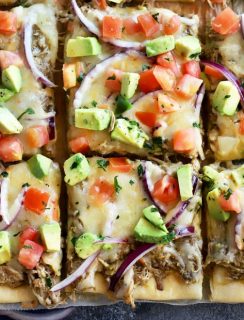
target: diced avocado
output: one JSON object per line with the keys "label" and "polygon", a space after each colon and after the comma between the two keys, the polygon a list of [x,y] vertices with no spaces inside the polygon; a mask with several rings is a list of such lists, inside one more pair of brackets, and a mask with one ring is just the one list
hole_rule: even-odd
{"label": "diced avocado", "polygon": [[238,91],[237,89],[232,82],[228,81],[220,81],[214,93],[212,101],[213,105],[213,106],[220,114],[225,115],[232,116],[236,111],[240,100],[240,96]]}
{"label": "diced avocado", "polygon": [[149,140],[149,138],[145,133],[139,126],[139,124],[135,121],[131,121],[124,119],[117,119],[115,123],[114,129],[111,134],[111,138],[115,140],[118,140],[124,143],[132,145],[137,147],[142,148],[146,140]]}
{"label": "diced avocado", "polygon": [[22,78],[20,69],[16,66],[14,65],[10,65],[10,66],[3,70],[2,73],[2,82],[4,86],[10,90],[11,90],[18,93],[20,91],[22,84]]}
{"label": "diced avocado", "polygon": [[97,55],[101,53],[101,46],[96,37],[79,37],[79,36],[74,39],[69,39],[67,43],[67,47],[66,52],[67,57],[75,57],[90,56]]}
{"label": "diced avocado", "polygon": [[140,219],[136,226],[134,230],[134,235],[137,241],[140,241],[148,243],[159,243],[163,241],[163,237],[168,233],[156,227],[144,218],[140,218]]}
{"label": "diced avocado", "polygon": [[48,175],[52,160],[40,154],[37,154],[33,156],[27,161],[27,163],[31,172],[36,178],[41,179]]}
{"label": "diced avocado", "polygon": [[230,215],[230,213],[224,211],[220,206],[218,200],[221,194],[220,190],[217,188],[215,188],[207,194],[207,201],[208,209],[209,213],[214,219],[222,221],[226,221],[229,219]]}
{"label": "diced avocado", "polygon": [[72,186],[82,181],[87,178],[90,173],[90,167],[88,162],[85,156],[84,156],[80,153],[78,153],[73,155],[68,159],[64,162],[64,166],[65,178],[64,177],[65,182]]}
{"label": "diced avocado", "polygon": [[46,248],[47,253],[48,252],[52,252],[59,251],[61,248],[61,230],[60,226],[58,222],[54,222],[50,223],[45,223],[40,226],[40,232],[42,240]]}
{"label": "diced avocado", "polygon": [[15,117],[7,108],[0,106],[0,132],[3,134],[9,134],[20,133],[23,129],[22,125],[20,123]]}
{"label": "diced avocado", "polygon": [[219,178],[219,174],[217,170],[214,169],[210,166],[204,166],[203,169],[203,175],[204,173],[203,179],[206,181],[210,181],[217,182]]}
{"label": "diced avocado", "polygon": [[165,225],[164,221],[161,216],[157,208],[153,205],[151,205],[143,210],[144,217],[156,227],[162,230],[166,233],[168,233],[168,231]]}
{"label": "diced avocado", "polygon": [[11,251],[10,240],[8,231],[0,231],[0,265],[1,265],[7,262],[11,259]]}
{"label": "diced avocado", "polygon": [[163,53],[173,50],[175,47],[175,41],[174,36],[170,35],[165,35],[167,36],[162,36],[158,38],[151,40],[147,41],[146,44],[146,53],[148,57],[156,56]]}
{"label": "diced avocado", "polygon": [[201,45],[199,39],[195,37],[190,35],[186,35],[177,39],[175,43],[175,49],[177,52],[177,53],[186,58],[191,60],[192,59],[198,59],[199,56],[201,52]]}
{"label": "diced avocado", "polygon": [[121,95],[118,95],[117,99],[116,100],[116,104],[115,115],[119,115],[128,110],[132,108],[133,106],[127,98]]}
{"label": "diced avocado", "polygon": [[0,87],[0,103],[8,101],[9,99],[13,97],[15,93],[12,91],[6,88]]}
{"label": "diced avocado", "polygon": [[101,245],[101,244],[94,243],[100,239],[97,236],[97,235],[90,233],[85,233],[81,235],[80,235],[78,239],[75,242],[75,250],[77,254],[81,259],[85,259],[91,255],[95,252],[100,249]]}
{"label": "diced avocado", "polygon": [[121,81],[121,95],[129,99],[133,97],[136,91],[140,77],[141,76],[137,73],[131,73],[127,72],[123,74]]}
{"label": "diced avocado", "polygon": [[189,198],[193,197],[192,175],[192,166],[189,164],[185,164],[187,165],[183,165],[178,168],[177,173],[178,180],[180,192],[181,200],[184,201],[188,200]]}
{"label": "diced avocado", "polygon": [[231,174],[232,178],[238,186],[243,187],[244,185],[244,165],[242,165],[242,166],[232,171]]}
{"label": "diced avocado", "polygon": [[84,109],[86,108],[82,108],[80,109],[76,109],[75,112],[75,126],[78,128],[82,128],[92,130],[100,131],[108,128],[111,120],[111,112],[108,110],[96,108]]}

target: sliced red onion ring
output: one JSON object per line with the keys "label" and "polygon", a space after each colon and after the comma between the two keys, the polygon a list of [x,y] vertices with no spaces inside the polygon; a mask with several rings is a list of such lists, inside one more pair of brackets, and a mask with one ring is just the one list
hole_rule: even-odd
{"label": "sliced red onion ring", "polygon": [[66,287],[75,281],[79,278],[84,274],[85,274],[91,265],[95,260],[99,254],[100,252],[101,251],[97,251],[94,253],[85,260],[83,262],[77,270],[62,281],[57,284],[50,289],[51,292],[55,292],[62,289]]}
{"label": "sliced red onion ring", "polygon": [[127,239],[115,238],[107,236],[108,237],[105,237],[101,240],[95,241],[95,243],[102,244],[123,244],[128,243],[128,240]]}
{"label": "sliced red onion ring", "polygon": [[244,39],[244,14],[241,14],[241,31],[243,39]]}
{"label": "sliced red onion ring", "polygon": [[[190,203],[192,198],[189,199],[185,201],[180,201],[176,207],[170,212],[170,215],[167,215],[166,220],[166,225],[167,229],[169,227],[176,222]],[[193,191],[193,196],[194,196],[198,188],[198,182],[199,180],[197,176],[193,175],[192,179]]]}
{"label": "sliced red onion ring", "polygon": [[[76,1],[77,0],[71,0],[71,3],[75,13],[79,19],[82,24],[92,33],[101,38],[101,33],[98,27],[85,16],[79,7]],[[118,47],[127,48],[141,49],[145,46],[145,42],[129,41],[124,40],[114,39],[103,38],[103,41],[108,42]]]}
{"label": "sliced red onion ring", "polygon": [[55,140],[56,138],[56,126],[55,117],[50,117],[48,120],[48,126],[49,138],[50,142],[51,140]]}
{"label": "sliced red onion ring", "polygon": [[127,57],[130,55],[137,57],[144,58],[145,60],[145,56],[141,53],[137,52],[133,50],[128,50],[127,52],[123,53],[119,53],[109,57],[98,64],[93,68],[89,71],[83,80],[78,90],[76,91],[74,101],[74,108],[78,108],[82,105],[82,101],[86,98],[87,98],[87,94],[92,85],[92,81],[96,78],[101,74],[105,72],[112,63],[122,61]]}
{"label": "sliced red onion ring", "polygon": [[205,91],[205,86],[203,83],[200,87],[199,91],[198,91],[195,103],[195,110],[197,117],[200,117],[201,107],[202,107],[202,103],[205,93],[206,89]]}
{"label": "sliced red onion ring", "polygon": [[24,27],[24,45],[26,58],[30,68],[34,76],[38,81],[40,80],[45,86],[50,87],[56,87],[56,85],[52,82],[40,71],[36,65],[33,55],[32,50],[32,42],[33,26],[31,23],[27,22]]}
{"label": "sliced red onion ring", "polygon": [[186,236],[190,236],[194,234],[195,232],[195,227],[193,226],[188,226],[184,227],[178,226],[174,229],[174,231],[176,235],[176,239],[181,238]]}
{"label": "sliced red onion ring", "polygon": [[135,249],[135,250],[129,253],[129,254],[119,267],[117,271],[111,278],[109,289],[112,291],[114,291],[116,285],[120,279],[135,263],[145,255],[154,249],[158,245],[154,244],[143,244]]}
{"label": "sliced red onion ring", "polygon": [[242,87],[240,82],[238,78],[229,70],[222,65],[212,61],[202,60],[201,59],[201,63],[206,66],[207,65],[214,68],[220,72],[228,80],[234,84],[237,89],[240,95],[241,103],[241,104],[244,109],[244,88]]}

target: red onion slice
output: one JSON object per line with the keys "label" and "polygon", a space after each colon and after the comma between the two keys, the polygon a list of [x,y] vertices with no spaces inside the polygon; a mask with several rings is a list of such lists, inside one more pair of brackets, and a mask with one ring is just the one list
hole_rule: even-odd
{"label": "red onion slice", "polygon": [[107,236],[108,237],[105,237],[101,240],[95,241],[95,243],[102,244],[127,244],[128,242],[128,240],[127,239],[115,238]]}
{"label": "red onion slice", "polygon": [[228,80],[234,84],[237,89],[240,95],[241,103],[241,104],[244,109],[244,88],[242,87],[240,82],[238,78],[229,70],[222,65],[215,62],[205,60],[201,60],[201,63],[206,66],[207,65],[214,68],[220,72]]}
{"label": "red onion slice", "polygon": [[24,27],[24,45],[26,58],[30,68],[34,76],[38,81],[40,80],[45,86],[50,87],[56,87],[56,85],[52,82],[40,71],[36,65],[33,55],[32,50],[32,41],[33,25],[30,23],[26,23]]}
{"label": "red onion slice", "polygon": [[113,63],[117,62],[122,61],[127,57],[130,55],[133,56],[140,58],[144,58],[145,60],[145,55],[136,51],[132,50],[128,50],[127,52],[123,53],[118,53],[102,61],[89,71],[83,80],[78,90],[76,91],[74,101],[74,108],[78,108],[82,105],[82,101],[86,98],[87,98],[87,94],[89,91],[92,85],[93,80],[95,79],[107,70],[109,66]]}
{"label": "red onion slice", "polygon": [[77,270],[62,281],[57,284],[50,289],[51,292],[55,292],[62,289],[66,287],[75,281],[79,278],[84,274],[85,274],[91,265],[95,260],[99,254],[100,252],[101,251],[97,251],[94,253],[85,260],[83,262]]}
{"label": "red onion slice", "polygon": [[[102,36],[100,31],[98,27],[85,16],[79,7],[76,1],[77,0],[71,0],[71,3],[75,13],[79,19],[82,24],[92,33],[101,38]],[[145,46],[145,42],[130,41],[117,39],[111,39],[103,38],[103,42],[108,42],[118,47],[126,48],[141,49]]]}
{"label": "red onion slice", "polygon": [[143,244],[135,249],[134,251],[130,252],[128,256],[126,258],[122,263],[114,275],[111,277],[109,289],[112,291],[114,291],[116,285],[120,279],[135,263],[145,255],[154,249],[158,245],[154,244]]}
{"label": "red onion slice", "polygon": [[241,14],[241,31],[243,39],[244,39],[244,14]]}
{"label": "red onion slice", "polygon": [[177,226],[174,230],[176,237],[176,239],[184,237],[193,235],[195,232],[195,227],[193,226],[187,226],[185,227]]}

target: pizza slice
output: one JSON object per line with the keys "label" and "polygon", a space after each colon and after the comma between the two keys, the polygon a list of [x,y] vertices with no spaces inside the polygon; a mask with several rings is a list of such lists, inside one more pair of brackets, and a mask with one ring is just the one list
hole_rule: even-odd
{"label": "pizza slice", "polygon": [[0,229],[0,303],[29,303],[37,300],[41,304],[47,307],[51,307],[60,303],[61,299],[60,293],[52,293],[49,291],[53,284],[57,283],[60,277],[62,256],[61,243],[61,231],[59,219],[59,198],[61,179],[60,173],[58,165],[48,158],[39,154],[32,157],[27,161],[12,165],[6,168],[2,167],[0,177],[1,218]]}
{"label": "pizza slice", "polygon": [[216,163],[209,166],[205,166],[203,170],[204,174],[205,187],[204,198],[206,202],[207,218],[208,252],[206,263],[209,269],[210,273],[211,299],[215,301],[224,302],[244,302],[243,290],[244,286],[243,276],[244,272],[243,255],[243,210],[244,206],[243,199],[243,189],[244,183],[243,179],[244,165],[232,165],[227,168]]}
{"label": "pizza slice", "polygon": [[159,300],[202,299],[202,269],[200,224],[201,198],[200,182],[196,167],[190,164],[158,164],[148,161],[132,161],[126,158],[107,158],[95,157],[87,159],[81,154],[77,153],[69,158],[64,165],[66,183],[68,188],[69,208],[67,250],[67,263],[68,277],[50,290],[54,292],[66,288],[67,296],[82,299],[82,293],[101,293],[116,299],[123,299],[133,305],[135,300]]}
{"label": "pizza slice", "polygon": [[56,85],[51,81],[53,76],[53,70],[56,60],[58,44],[58,37],[55,14],[55,8],[47,4],[36,4],[27,8],[20,6],[8,11],[0,11],[0,19],[2,22],[0,28],[0,62],[1,74],[0,97],[0,159],[5,162],[12,162],[21,160],[23,156],[35,154],[42,151],[51,156],[54,154],[55,130],[55,119],[54,92],[52,88]]}
{"label": "pizza slice", "polygon": [[146,7],[107,7],[104,11],[87,4],[81,7],[73,0],[72,5],[75,13],[74,20],[69,23],[65,49],[65,63],[63,67],[64,88],[68,90],[69,100],[69,129],[68,136],[70,151],[75,152],[97,152],[101,154],[120,153],[118,154],[154,155],[171,154],[176,153],[192,158],[199,156],[203,159],[200,112],[204,89],[200,75],[200,70],[198,57],[201,52],[201,45],[197,37],[198,19],[196,15],[182,17],[167,9]]}
{"label": "pizza slice", "polygon": [[[230,7],[223,8],[222,6],[218,5],[212,10],[208,11],[209,30],[210,29],[206,50],[208,60],[202,61],[205,67],[206,80],[208,84],[209,94],[209,105],[208,134],[209,144],[216,160],[234,160],[243,158],[244,134],[244,116],[243,112],[244,98],[244,93],[242,83],[244,76],[244,62],[243,58],[244,50],[242,32],[240,26],[240,14],[244,9],[243,4],[235,7],[235,11]],[[216,10],[217,6],[219,7],[217,12]]]}

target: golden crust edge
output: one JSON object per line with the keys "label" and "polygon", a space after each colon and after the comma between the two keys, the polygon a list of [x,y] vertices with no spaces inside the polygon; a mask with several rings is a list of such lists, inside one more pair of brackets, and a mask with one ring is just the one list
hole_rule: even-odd
{"label": "golden crust edge", "polygon": [[22,285],[22,286],[15,288],[13,288],[5,286],[0,286],[0,302],[1,304],[6,303],[18,303],[31,302],[36,300],[36,299],[31,289],[28,285]]}

